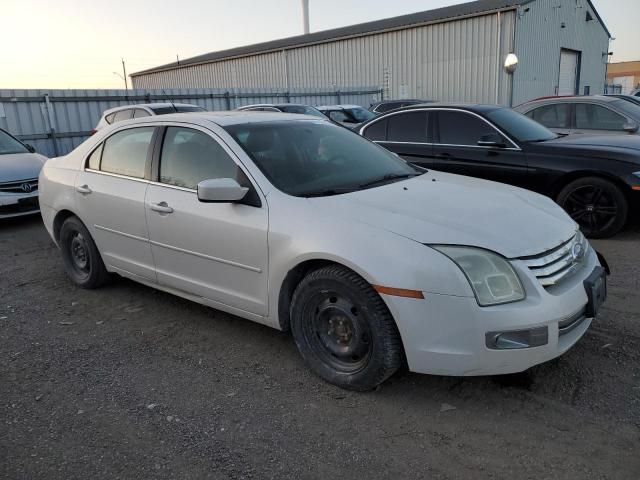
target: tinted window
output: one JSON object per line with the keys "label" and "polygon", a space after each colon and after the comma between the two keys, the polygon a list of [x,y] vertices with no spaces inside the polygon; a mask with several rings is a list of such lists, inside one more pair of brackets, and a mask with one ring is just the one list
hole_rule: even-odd
{"label": "tinted window", "polygon": [[93,151],[88,160],[87,167],[88,168],[95,170],[99,170],[100,168],[100,160],[102,152],[103,146],[103,144],[99,144],[101,145]]}
{"label": "tinted window", "polygon": [[345,114],[344,112],[340,111],[330,111],[329,114],[329,118],[334,121],[337,122],[347,122],[354,123],[352,119]]}
{"label": "tinted window", "polygon": [[400,102],[387,102],[389,103],[384,103],[379,105],[376,109],[377,112],[382,113],[398,108],[402,105]]}
{"label": "tinted window", "polygon": [[151,116],[151,114],[145,110],[141,109],[135,109],[134,112],[134,118],[139,118]]}
{"label": "tinted window", "polygon": [[276,188],[292,195],[307,196],[337,194],[368,187],[364,185],[374,180],[393,181],[393,177],[417,175],[417,171],[404,161],[383,148],[344,128],[328,122],[312,121],[280,121],[232,125],[225,128],[241,146]]}
{"label": "tinted window", "polygon": [[383,119],[385,120],[380,120],[373,123],[365,129],[364,134],[365,137],[373,141],[385,141],[387,137],[387,129],[388,119]]}
{"label": "tinted window", "polygon": [[185,188],[196,189],[198,183],[204,180],[218,178],[233,178],[242,183],[239,175],[243,176],[239,168],[218,142],[208,135],[197,130],[179,127],[169,127],[164,138],[160,164],[160,182]]}
{"label": "tinted window", "polygon": [[542,125],[531,119],[517,112],[508,108],[498,108],[487,113],[486,116],[502,130],[519,141],[529,142],[550,140],[559,137]]}
{"label": "tinted window", "polygon": [[206,109],[202,107],[198,106],[176,106],[176,112],[180,113],[193,112],[202,112],[206,111]]}
{"label": "tinted window", "polygon": [[602,106],[590,104],[579,103],[575,105],[575,118],[576,128],[581,129],[610,130],[623,130],[623,127],[626,122],[626,118]]}
{"label": "tinted window", "polygon": [[131,119],[133,114],[133,110],[131,109],[126,109],[116,112],[115,114],[113,122],[119,122],[119,121]]}
{"label": "tinted window", "polygon": [[569,108],[568,104],[563,103],[561,104],[555,104],[542,106],[527,113],[528,117],[549,128],[569,128],[568,121],[567,122]]}
{"label": "tinted window", "polygon": [[444,144],[455,145],[476,146],[483,135],[491,134],[495,134],[496,130],[484,121],[468,113],[448,111],[438,111],[439,119],[439,143]]}
{"label": "tinted window", "polygon": [[104,143],[102,158],[100,169],[103,171],[128,176],[139,178],[144,177],[147,154],[154,130],[153,126],[137,128],[128,129],[117,133],[108,138]]}
{"label": "tinted window", "polygon": [[399,114],[391,115],[388,119],[388,127],[387,140],[399,142],[414,142],[427,143],[427,112],[408,112]]}
{"label": "tinted window", "polygon": [[5,132],[0,130],[0,154],[29,153],[27,149],[23,144],[13,137]]}

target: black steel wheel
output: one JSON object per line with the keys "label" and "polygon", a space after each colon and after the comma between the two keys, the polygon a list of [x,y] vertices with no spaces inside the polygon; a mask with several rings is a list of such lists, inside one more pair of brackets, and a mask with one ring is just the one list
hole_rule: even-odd
{"label": "black steel wheel", "polygon": [[609,181],[598,177],[585,177],[569,183],[559,194],[557,201],[578,224],[585,235],[592,238],[608,238],[619,232],[625,225],[628,213],[628,202],[624,195],[616,185]]}
{"label": "black steel wheel", "polygon": [[65,269],[68,275],[73,282],[80,287],[90,289],[99,287],[108,281],[109,275],[106,269],[95,244],[90,234],[82,222],[76,217],[69,217],[64,222],[60,230],[59,241]]}
{"label": "black steel wheel", "polygon": [[367,282],[350,270],[337,265],[323,268],[310,273],[302,281],[294,293],[291,306],[291,328],[295,342],[304,360],[316,373],[329,382],[344,388],[362,391],[374,388],[394,373],[402,365],[403,353],[400,337],[395,323],[382,299]]}

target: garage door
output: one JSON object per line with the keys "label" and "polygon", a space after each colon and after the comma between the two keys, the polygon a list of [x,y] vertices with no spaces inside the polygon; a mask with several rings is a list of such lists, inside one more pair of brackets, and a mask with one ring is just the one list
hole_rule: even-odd
{"label": "garage door", "polygon": [[579,56],[579,52],[561,49],[560,67],[558,87],[558,95],[574,95],[578,93],[578,87],[577,82],[578,76]]}

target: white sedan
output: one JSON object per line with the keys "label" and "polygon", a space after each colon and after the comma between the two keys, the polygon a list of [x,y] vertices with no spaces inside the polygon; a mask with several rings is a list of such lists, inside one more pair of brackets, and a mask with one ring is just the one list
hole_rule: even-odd
{"label": "white sedan", "polygon": [[512,186],[416,168],[375,144],[343,128],[309,116],[274,113],[220,112],[171,115],[121,122],[103,129],[67,156],[48,161],[40,177],[42,215],[48,231],[61,250],[67,274],[79,287],[94,288],[106,283],[112,273],[278,329],[290,330],[304,361],[324,379],[347,389],[368,390],[381,383],[406,362],[413,372],[462,376],[519,372],[559,356],[575,344],[588,329],[606,295],[606,273],[596,254],[564,211],[548,198]]}

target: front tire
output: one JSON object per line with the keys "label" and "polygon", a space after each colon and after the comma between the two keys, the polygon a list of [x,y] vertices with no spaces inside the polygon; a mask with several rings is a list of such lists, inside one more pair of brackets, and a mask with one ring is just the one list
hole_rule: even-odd
{"label": "front tire", "polygon": [[311,272],[303,279],[294,292],[290,311],[292,332],[296,345],[306,364],[323,379],[342,388],[359,391],[371,390],[395,373],[402,364],[404,357],[402,343],[395,322],[381,298],[367,282],[355,273],[341,266],[333,265]]}
{"label": "front tire", "polygon": [[95,289],[105,284],[109,279],[109,274],[105,267],[100,254],[89,232],[81,221],[77,217],[73,216],[66,219],[61,226],[59,240],[65,270],[70,279],[79,287],[87,289]]}
{"label": "front tire", "polygon": [[628,212],[628,202],[624,194],[616,185],[609,181],[598,177],[584,177],[573,181],[564,187],[558,195],[557,202],[579,225],[584,234],[591,238],[608,238],[619,232],[626,223]]}

